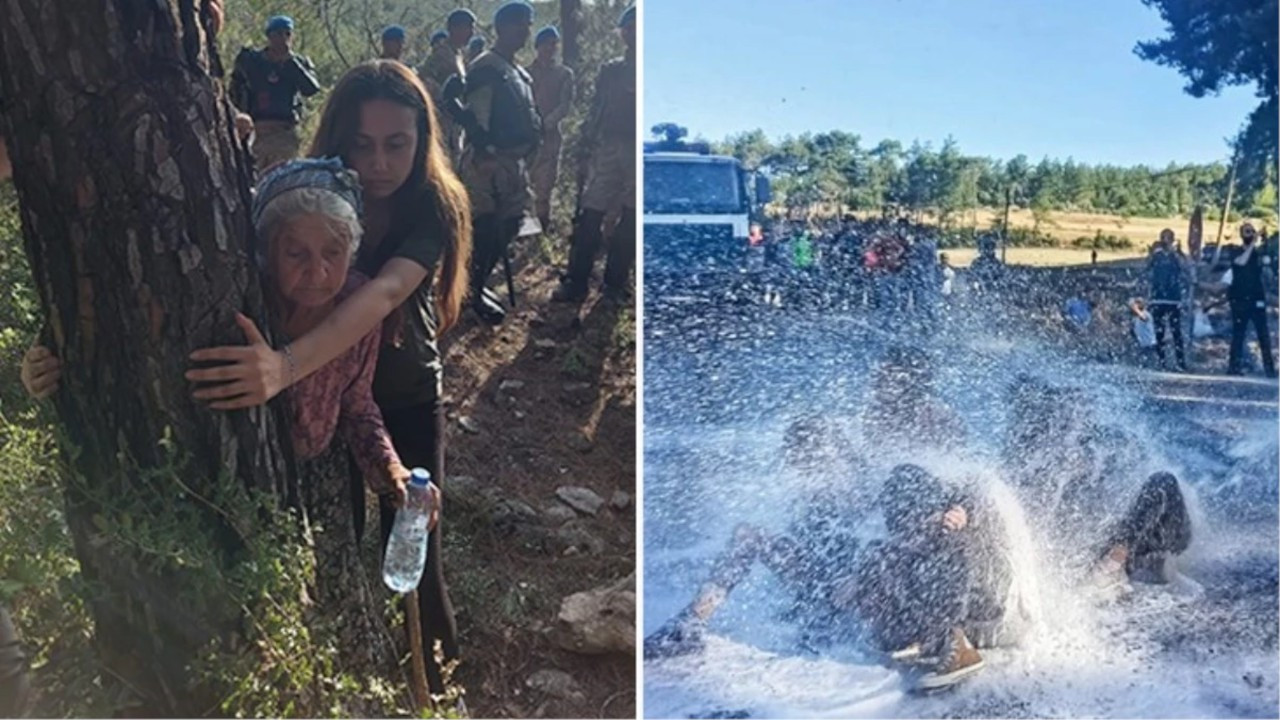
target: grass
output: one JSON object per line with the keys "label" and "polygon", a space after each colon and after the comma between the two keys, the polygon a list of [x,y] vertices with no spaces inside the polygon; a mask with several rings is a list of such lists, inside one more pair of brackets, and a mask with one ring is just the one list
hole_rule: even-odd
{"label": "grass", "polygon": [[[1069,243],[1081,236],[1094,236],[1099,230],[1102,234],[1128,237],[1138,247],[1144,247],[1155,241],[1163,228],[1171,228],[1177,237],[1185,241],[1189,228],[1189,218],[1177,216],[1159,218],[1147,217],[1126,217],[1114,215],[1077,212],[1052,212],[1046,222],[1041,222],[1041,230],[1063,243]],[[1001,209],[980,209],[973,213],[966,213],[962,225],[970,225],[975,218],[979,228],[991,227],[992,222],[1001,216]],[[1012,227],[1034,227],[1034,218],[1030,210],[1018,209],[1010,212],[1010,223]],[[1218,221],[1205,219],[1204,224],[1204,237],[1207,242],[1217,238]],[[1224,238],[1232,240],[1240,222],[1227,224],[1224,228]]]}
{"label": "grass", "polygon": [[[1007,251],[1007,262],[1012,265],[1024,265],[1040,267],[1051,267],[1090,264],[1091,260],[1090,250],[1075,248],[1033,247],[1010,247]],[[1145,249],[1136,248],[1120,251],[1098,250],[1098,263],[1140,258],[1145,257]],[[953,248],[945,250],[953,267],[968,267],[977,256],[977,250],[973,248]]]}
{"label": "grass", "polygon": [[[1189,228],[1189,219],[1177,216],[1159,218],[1135,217],[1079,212],[1053,212],[1040,226],[1040,230],[1054,239],[1064,247],[1009,247],[1006,260],[1011,264],[1045,267],[1090,264],[1091,250],[1068,246],[1079,237],[1093,237],[1098,234],[1130,238],[1133,248],[1121,250],[1098,250],[1099,263],[1144,257],[1148,248],[1165,228],[1172,229],[1179,241],[1185,243]],[[980,229],[989,228],[1002,213],[999,209],[983,208],[963,215],[956,223],[963,227],[976,225]],[[954,248],[946,250],[955,267],[967,267],[977,255],[975,248]],[[1026,208],[1010,211],[1010,226],[1016,228],[1031,228],[1036,224],[1032,212]],[[1206,219],[1203,225],[1204,242],[1213,242],[1217,239],[1218,221]],[[1223,242],[1233,242],[1241,221],[1224,225]],[[1265,220],[1253,219],[1254,224],[1260,227],[1269,225]]]}

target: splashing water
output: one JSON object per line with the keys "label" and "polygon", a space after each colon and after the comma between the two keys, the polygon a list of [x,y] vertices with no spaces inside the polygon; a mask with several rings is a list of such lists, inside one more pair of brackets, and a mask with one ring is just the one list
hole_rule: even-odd
{"label": "splashing water", "polygon": [[[1019,647],[982,651],[988,668],[949,694],[914,696],[905,677],[857,644],[810,647],[799,624],[782,619],[791,595],[783,583],[758,565],[711,621],[705,650],[693,655],[645,662],[645,713],[652,717],[948,717],[952,716],[1275,717],[1278,701],[1277,606],[1277,420],[1274,412],[1238,417],[1208,405],[1185,411],[1150,402],[1149,377],[1131,369],[1083,363],[1050,348],[998,339],[975,324],[955,322],[937,339],[913,341],[934,355],[938,396],[965,420],[969,438],[959,453],[865,442],[860,420],[876,365],[889,340],[902,339],[852,317],[803,318],[767,310],[744,318],[668,318],[646,307],[645,430],[645,634],[650,634],[689,602],[740,522],[782,533],[814,482],[784,469],[781,450],[785,428],[795,417],[817,414],[842,426],[871,466],[864,479],[832,478],[860,497],[875,497],[870,487],[846,487],[849,482],[875,483],[897,462],[912,461],[948,480],[979,478],[1007,526],[1014,577],[1009,606],[1023,609],[1032,627]],[[1078,569],[1060,558],[1062,531],[1053,517],[1026,509],[1004,481],[1001,446],[1008,417],[1006,387],[1020,373],[1057,386],[1081,387],[1102,424],[1124,430],[1125,470],[1105,479],[1105,515],[1093,518],[1099,527],[1123,513],[1150,472],[1165,470],[1179,476],[1194,527],[1192,547],[1178,564],[1194,582],[1168,586],[1141,585],[1123,602],[1100,606],[1081,592]]]}

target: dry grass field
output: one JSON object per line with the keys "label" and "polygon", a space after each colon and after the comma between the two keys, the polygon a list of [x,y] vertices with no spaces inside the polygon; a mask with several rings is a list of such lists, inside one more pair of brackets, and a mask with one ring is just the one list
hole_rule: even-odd
{"label": "dry grass field", "polygon": [[[1090,250],[1074,248],[1040,247],[1012,247],[1007,249],[1007,262],[1012,265],[1055,266],[1085,265],[1091,262]],[[1145,255],[1145,249],[1136,248],[1128,250],[1116,251],[1098,250],[1098,263],[1139,259]],[[953,267],[967,267],[977,255],[976,248],[953,248],[945,250]]]}

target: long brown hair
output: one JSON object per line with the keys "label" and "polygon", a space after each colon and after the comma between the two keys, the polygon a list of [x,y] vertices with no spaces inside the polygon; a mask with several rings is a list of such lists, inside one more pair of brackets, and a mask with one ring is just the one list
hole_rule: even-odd
{"label": "long brown hair", "polygon": [[467,192],[452,168],[441,140],[437,113],[425,87],[413,71],[395,60],[374,60],[353,67],[343,76],[328,98],[309,154],[313,157],[348,157],[359,131],[361,109],[364,103],[376,99],[384,99],[412,109],[417,113],[418,138],[413,170],[406,183],[393,194],[393,223],[427,209],[435,215],[436,224],[443,235],[444,245],[435,295],[440,331],[446,330],[458,319],[468,288],[468,269],[471,252],[471,210]]}

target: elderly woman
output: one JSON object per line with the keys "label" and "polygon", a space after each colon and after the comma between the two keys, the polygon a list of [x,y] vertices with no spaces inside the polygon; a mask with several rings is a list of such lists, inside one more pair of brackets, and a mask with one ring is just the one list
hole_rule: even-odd
{"label": "elderly woman", "polygon": [[[347,448],[368,485],[375,493],[390,496],[395,504],[402,502],[409,472],[400,462],[373,396],[372,386],[382,331],[379,325],[348,349],[307,377],[298,380],[286,393],[293,449],[299,461],[299,484],[317,552],[316,600],[336,610],[337,621],[331,631],[367,651],[371,665],[392,668],[396,657],[362,568],[352,509]],[[258,185],[251,214],[259,242],[255,253],[273,323],[286,338],[297,337],[315,328],[339,304],[366,281],[350,267],[361,240],[361,192],[356,175],[336,159],[312,159],[287,162],[266,175]],[[23,362],[22,379],[30,394],[41,398],[56,390],[61,370],[60,361],[42,346],[29,350]],[[237,314],[237,321],[251,337],[259,333],[247,317]],[[336,596],[338,588],[358,587],[359,598]]]}

